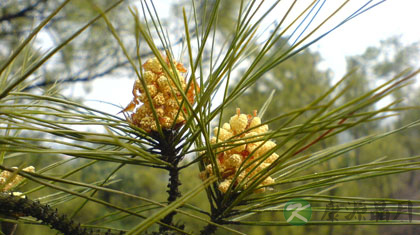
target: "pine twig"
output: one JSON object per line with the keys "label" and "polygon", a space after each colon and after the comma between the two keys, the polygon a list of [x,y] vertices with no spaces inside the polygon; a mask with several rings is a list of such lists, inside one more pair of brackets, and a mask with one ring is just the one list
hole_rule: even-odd
{"label": "pine twig", "polygon": [[[177,133],[175,130],[163,130],[163,137],[157,132],[152,132],[151,135],[158,143],[152,150],[156,150],[160,152],[162,159],[163,160],[171,164],[171,166],[166,168],[169,172],[169,182],[167,186],[168,199],[167,200],[168,204],[172,203],[182,195],[179,189],[181,182],[179,178],[180,167],[178,165],[181,160],[182,160],[183,156],[179,156],[179,152],[182,148],[177,145],[176,137]],[[168,225],[177,226],[173,224],[173,218],[177,213],[174,211],[164,217],[161,222]],[[169,228],[165,226],[160,226],[159,232],[163,233],[168,231]],[[183,225],[176,225],[181,229],[183,229]]]}
{"label": "pine twig", "polygon": [[[109,235],[116,234],[109,231],[102,233],[99,231],[89,230],[80,226],[80,224],[76,224],[73,220],[69,219],[67,216],[59,214],[57,209],[52,208],[48,205],[41,204],[40,202],[31,200],[26,197],[14,196],[13,194],[5,193],[0,193],[0,214],[4,215],[8,217],[17,218],[25,216],[30,216],[35,218],[40,221],[44,224],[50,226],[51,228],[59,231],[66,235],[91,235],[95,234],[100,235]],[[10,222],[3,222],[1,226],[7,227],[11,227]],[[118,234],[122,234],[125,232],[122,231]]]}

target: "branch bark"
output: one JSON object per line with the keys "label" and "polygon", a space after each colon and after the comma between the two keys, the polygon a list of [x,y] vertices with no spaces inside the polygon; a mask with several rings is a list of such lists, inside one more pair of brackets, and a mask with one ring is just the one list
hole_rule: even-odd
{"label": "branch bark", "polygon": [[[47,205],[42,204],[39,202],[31,200],[27,198],[23,198],[19,196],[15,196],[9,193],[0,193],[0,215],[6,216],[12,218],[17,218],[25,216],[30,216],[35,218],[40,221],[44,224],[49,225],[51,228],[59,231],[66,235],[88,235],[92,234],[103,235],[107,235],[116,234],[109,231],[103,232],[90,230],[81,227],[80,224],[76,224],[73,220],[69,219],[64,215],[60,215],[56,209],[54,209]],[[10,228],[14,226],[14,224],[10,222],[3,222],[2,227]],[[118,233],[123,235],[123,232]]]}
{"label": "branch bark", "polygon": [[1,17],[0,18],[0,22],[5,21],[9,21],[15,19],[15,18],[26,17],[28,13],[34,10],[41,2],[45,2],[47,0],[39,0],[33,4],[15,13],[5,15]]}

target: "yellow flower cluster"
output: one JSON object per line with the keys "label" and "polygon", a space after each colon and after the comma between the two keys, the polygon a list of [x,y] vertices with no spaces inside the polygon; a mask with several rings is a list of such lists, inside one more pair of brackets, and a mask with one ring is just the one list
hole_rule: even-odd
{"label": "yellow flower cluster", "polygon": [[[268,131],[268,125],[261,125],[261,120],[254,110],[254,115],[249,115],[241,114],[238,107],[236,115],[232,116],[229,123],[224,123],[221,129],[216,127],[214,130],[215,137],[212,137],[211,142],[213,144],[219,143],[225,141],[230,141],[229,147],[221,147],[216,149],[217,164],[222,180],[218,187],[221,192],[224,194],[231,185],[235,186],[240,182],[249,179],[268,166],[275,161],[279,156],[275,153],[272,154],[262,162],[258,159],[277,145],[272,141],[253,141]],[[205,171],[201,172],[202,179],[214,174],[212,165],[208,164]],[[242,164],[242,168],[252,161],[256,161],[242,171],[233,183],[233,179]],[[266,177],[259,186],[263,186],[275,183],[271,177]],[[257,192],[264,192],[266,188],[262,187],[257,190]]]}
{"label": "yellow flower cluster", "polygon": [[[0,185],[2,185],[3,186],[1,190],[3,192],[8,192],[10,191],[20,183],[25,178],[21,177],[23,176],[17,175],[9,182],[5,185],[4,185],[12,176],[14,174],[8,171],[2,171],[0,174]],[[23,171],[30,172],[35,172],[35,168],[33,166],[29,166],[29,167],[24,168]],[[15,167],[13,167],[13,169],[18,169]]]}
{"label": "yellow flower cluster", "polygon": [[[175,125],[175,128],[183,124],[186,118],[184,114],[188,113],[187,112],[184,104],[183,109],[184,113],[180,109],[180,105],[183,99],[181,94],[174,83],[173,79],[165,72],[157,58],[147,60],[143,65],[144,71],[142,78],[147,87],[147,90],[151,98],[152,104],[155,110],[160,124],[163,129],[168,129]],[[140,80],[136,80],[132,92],[134,97],[130,104],[123,110],[124,112],[131,111],[135,111],[129,116],[129,121],[148,132],[156,131],[157,127],[153,112],[145,90]],[[188,89],[185,79],[182,73],[188,72],[181,63],[175,62],[176,73],[173,77],[178,79],[177,83],[185,93],[190,104],[194,102],[195,83],[193,81]],[[173,73],[169,60],[166,57],[166,62],[171,73]]]}

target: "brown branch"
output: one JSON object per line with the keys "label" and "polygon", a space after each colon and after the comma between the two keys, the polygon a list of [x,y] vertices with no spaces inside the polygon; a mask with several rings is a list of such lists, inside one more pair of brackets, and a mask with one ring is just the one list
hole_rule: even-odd
{"label": "brown branch", "polygon": [[9,21],[15,19],[15,18],[26,17],[28,13],[34,10],[41,2],[45,2],[47,0],[40,0],[18,12],[10,14],[5,15],[1,17],[0,18],[0,22],[5,21]]}
{"label": "brown branch", "polygon": [[[56,84],[72,83],[81,82],[86,82],[93,81],[94,79],[102,77],[111,73],[115,70],[119,68],[123,67],[129,64],[128,60],[125,61],[116,63],[105,70],[96,74],[88,76],[81,77],[77,77],[77,74],[80,74],[86,71],[90,70],[91,67],[95,67],[95,65],[92,65],[81,70],[75,75],[73,75],[63,79],[61,79],[58,81],[53,80],[36,83],[23,89],[23,91],[27,91],[31,90],[35,88],[39,88],[48,86]],[[153,55],[153,52],[148,52],[140,55],[140,57],[145,57]],[[173,44],[171,45],[173,46],[177,45],[183,42],[183,38],[181,38]],[[164,50],[163,46],[157,50]],[[133,58],[137,60],[137,57]],[[195,35],[194,32],[193,35]],[[100,60],[99,63],[101,62]]]}
{"label": "brown branch", "polygon": [[[71,220],[64,215],[60,215],[57,210],[47,205],[42,204],[39,202],[31,200],[25,197],[23,198],[19,196],[13,196],[13,194],[4,193],[0,193],[0,214],[13,218],[17,219],[24,216],[30,216],[35,218],[40,221],[44,224],[50,226],[51,228],[59,231],[66,235],[89,235],[94,234],[102,235],[107,235],[116,234],[109,231],[103,232],[91,230],[82,227]],[[7,222],[3,222],[3,225],[10,225],[5,227],[9,227],[13,226],[13,223]],[[125,232],[122,231],[118,234],[122,234]]]}

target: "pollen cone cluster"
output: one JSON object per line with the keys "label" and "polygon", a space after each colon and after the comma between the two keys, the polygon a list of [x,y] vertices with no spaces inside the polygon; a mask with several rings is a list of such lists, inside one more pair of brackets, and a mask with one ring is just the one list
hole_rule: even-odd
{"label": "pollen cone cluster", "polygon": [[[8,192],[10,191],[20,183],[21,183],[24,178],[23,177],[19,175],[15,175],[14,178],[11,178],[13,175],[14,174],[8,171],[2,171],[0,174],[0,192]],[[34,172],[35,170],[36,169],[32,166],[30,166],[23,169],[21,170],[28,172]],[[13,167],[13,169],[18,169],[15,167]]]}
{"label": "pollen cone cluster", "polygon": [[[217,165],[222,179],[218,187],[221,192],[225,193],[231,185],[234,187],[239,183],[245,180],[247,183],[243,186],[246,188],[251,182],[247,181],[265,168],[271,165],[278,157],[277,153],[272,153],[268,158],[265,154],[277,145],[272,141],[255,141],[268,131],[268,125],[261,125],[261,120],[257,115],[255,110],[253,117],[252,115],[239,114],[241,110],[237,109],[237,114],[232,116],[229,123],[224,123],[221,129],[215,127],[213,136],[210,143],[214,144],[226,141],[228,146],[215,149]],[[205,171],[201,172],[201,177],[204,179],[211,175],[215,174],[212,164],[208,164]],[[265,192],[264,186],[275,182],[269,175],[260,184],[261,187],[256,192]],[[234,177],[238,171],[241,171],[235,180]],[[252,164],[244,169],[244,167],[252,162]]]}
{"label": "pollen cone cluster", "polygon": [[186,95],[187,99],[190,104],[194,103],[195,82],[192,82],[188,89],[185,79],[183,75],[187,71],[184,66],[180,63],[175,62],[175,74],[170,62],[167,58],[165,59],[172,77],[172,79],[165,71],[157,58],[153,58],[146,61],[143,65],[144,70],[142,79],[147,87],[147,91],[140,80],[136,80],[132,92],[134,97],[130,104],[122,111],[134,111],[129,117],[129,121],[148,132],[157,131],[157,126],[150,102],[147,95],[148,91],[152,104],[155,110],[162,129],[168,129],[172,127],[177,128],[185,122],[187,111],[185,101],[181,110],[180,108],[183,98],[180,91],[178,90],[177,85],[183,90]]}

